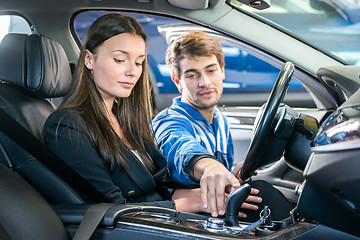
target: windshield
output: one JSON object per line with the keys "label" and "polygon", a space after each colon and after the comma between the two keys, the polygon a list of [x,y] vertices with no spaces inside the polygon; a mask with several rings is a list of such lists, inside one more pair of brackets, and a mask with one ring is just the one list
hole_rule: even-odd
{"label": "windshield", "polygon": [[256,14],[269,20],[286,29],[293,34],[317,47],[318,48],[333,54],[349,64],[356,65],[360,65],[360,0],[271,0],[271,7],[264,10],[257,10],[241,4],[236,1],[231,1],[231,4],[237,6],[242,9]]}

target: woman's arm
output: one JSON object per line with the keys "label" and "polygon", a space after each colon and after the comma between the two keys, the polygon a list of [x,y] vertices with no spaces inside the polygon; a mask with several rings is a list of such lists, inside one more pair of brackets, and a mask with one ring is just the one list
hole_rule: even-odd
{"label": "woman's arm", "polygon": [[180,199],[181,198],[193,196],[197,196],[200,197],[200,188],[195,188],[197,189],[179,189],[175,190],[175,191],[172,197],[172,200]]}
{"label": "woman's arm", "polygon": [[[51,150],[55,153],[65,162],[80,174],[85,179],[97,189],[105,196],[113,202],[120,203],[127,203],[121,192],[120,188],[116,185],[111,177],[109,172],[105,166],[103,159],[99,157],[97,152],[88,135],[86,127],[79,115],[66,112],[62,110],[61,112],[57,112],[50,117],[47,122],[44,129],[44,140]],[[160,201],[153,202],[133,203],[130,204],[154,206],[176,209],[173,201]]]}
{"label": "woman's arm", "polygon": [[[200,188],[195,189],[176,189],[171,199],[174,200],[177,212],[187,212],[192,213],[203,212],[210,213],[212,209],[208,208],[204,208],[204,207],[201,201],[200,192]],[[243,203],[241,207],[245,209],[255,210],[259,209],[257,205],[249,203],[248,202],[259,203],[263,200],[259,197],[253,196],[259,193],[259,190],[252,188],[250,194],[246,200],[247,202]],[[247,216],[245,213],[239,212],[238,216],[242,218],[246,218]],[[225,194],[225,203],[227,198],[229,194]],[[224,216],[225,211],[219,214]]]}
{"label": "woman's arm", "polygon": [[191,213],[206,212],[210,212],[210,209],[205,209],[202,205],[200,195],[200,188],[196,188],[198,189],[176,189],[172,197],[172,200],[174,200],[177,213],[178,212],[187,212]]}
{"label": "woman's arm", "polygon": [[44,133],[44,139],[51,150],[55,153],[65,162],[76,171],[85,179],[113,202],[125,203],[125,199],[123,198],[120,190],[113,182],[106,167],[105,167],[104,162],[99,156],[89,137],[86,132],[85,123],[83,123],[79,115],[62,111],[56,113],[49,118],[45,126]]}
{"label": "woman's arm", "polygon": [[201,202],[200,196],[197,196],[193,195],[195,196],[190,196],[181,198],[174,200],[177,213],[178,212],[186,212],[191,213],[206,212],[210,213],[210,209],[207,209],[203,208],[203,206]]}

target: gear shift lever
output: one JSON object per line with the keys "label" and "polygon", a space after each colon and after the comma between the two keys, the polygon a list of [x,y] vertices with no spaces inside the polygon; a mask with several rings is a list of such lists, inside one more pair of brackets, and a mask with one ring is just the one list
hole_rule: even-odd
{"label": "gear shift lever", "polygon": [[241,206],[248,196],[250,194],[251,188],[249,184],[244,184],[239,188],[230,193],[229,197],[227,199],[226,206],[225,221],[225,225],[228,226],[239,226],[238,219],[238,213],[240,210]]}

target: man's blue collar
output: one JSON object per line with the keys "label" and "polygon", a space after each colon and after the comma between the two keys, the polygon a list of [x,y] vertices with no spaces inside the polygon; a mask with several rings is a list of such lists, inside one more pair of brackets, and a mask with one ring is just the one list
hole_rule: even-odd
{"label": "man's blue collar", "polygon": [[[199,120],[207,121],[204,117],[199,111],[188,104],[181,101],[181,96],[178,96],[173,99],[173,106],[179,106],[185,109],[185,111],[191,115],[194,119]],[[218,115],[218,110],[215,106],[214,117],[215,119]]]}

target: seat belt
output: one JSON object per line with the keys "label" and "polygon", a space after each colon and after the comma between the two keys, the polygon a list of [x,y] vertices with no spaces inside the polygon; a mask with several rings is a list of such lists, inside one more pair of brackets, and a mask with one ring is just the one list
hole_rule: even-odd
{"label": "seat belt", "polygon": [[81,193],[85,196],[94,201],[100,203],[107,203],[111,201],[101,193],[92,185],[73,169],[62,160],[37,138],[29,131],[19,123],[17,121],[1,108],[0,109],[0,131],[2,132],[16,143],[39,161],[76,190],[77,192]]}
{"label": "seat belt", "polygon": [[73,240],[86,240],[90,239],[90,238],[95,231],[97,227],[107,211],[109,209],[115,205],[117,205],[114,203],[99,203],[101,204],[96,204],[89,207],[86,212],[80,224],[80,225],[75,234]]}

